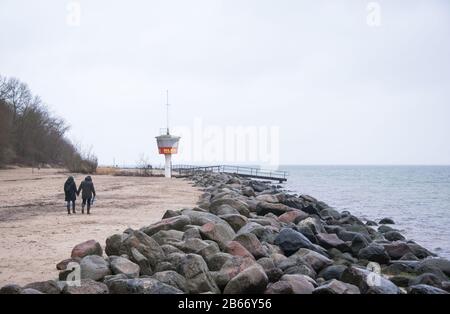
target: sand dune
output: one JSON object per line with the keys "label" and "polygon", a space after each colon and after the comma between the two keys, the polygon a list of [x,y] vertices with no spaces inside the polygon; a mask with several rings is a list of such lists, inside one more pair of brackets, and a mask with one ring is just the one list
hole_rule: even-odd
{"label": "sand dune", "polygon": [[[194,206],[201,192],[192,186],[190,182],[179,179],[169,179],[158,177],[147,178],[141,177],[121,177],[104,175],[92,176],[98,195],[90,216],[81,215],[81,200],[77,199],[77,215],[67,215],[64,201],[63,184],[68,174],[56,169],[42,169],[38,171],[27,168],[9,170],[0,170],[0,286],[9,283],[25,284],[29,282],[56,278],[58,273],[54,265],[61,260],[69,257],[73,246],[86,240],[95,239],[104,245],[105,238],[114,233],[121,232],[128,227],[137,228],[158,221],[166,210]],[[77,186],[85,175],[75,175]]]}

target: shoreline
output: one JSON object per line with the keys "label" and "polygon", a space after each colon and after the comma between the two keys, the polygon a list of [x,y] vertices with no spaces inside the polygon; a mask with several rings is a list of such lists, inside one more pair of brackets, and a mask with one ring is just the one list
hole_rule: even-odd
{"label": "shoreline", "polygon": [[[320,294],[324,293],[353,294],[365,293],[388,294],[400,294],[404,293],[423,294],[446,293],[450,290],[450,261],[440,258],[421,246],[404,238],[399,232],[392,230],[391,221],[385,220],[378,230],[374,229],[375,222],[364,223],[348,211],[338,212],[319,200],[307,195],[294,196],[274,185],[230,175],[213,173],[197,173],[189,177],[195,187],[204,190],[196,207],[166,211],[161,220],[153,224],[109,236],[104,247],[107,258],[103,254],[103,244],[94,241],[82,243],[74,248],[71,259],[59,264],[64,265],[71,261],[81,265],[81,287],[70,287],[64,280],[71,271],[61,267],[60,281],[33,283],[27,287],[35,292],[80,293],[244,293]],[[1,290],[23,292],[23,287],[7,286]]]}

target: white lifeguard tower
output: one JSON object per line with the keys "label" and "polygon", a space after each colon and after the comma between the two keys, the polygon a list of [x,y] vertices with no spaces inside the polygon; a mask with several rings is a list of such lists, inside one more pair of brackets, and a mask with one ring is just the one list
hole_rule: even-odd
{"label": "white lifeguard tower", "polygon": [[178,150],[178,145],[180,137],[171,135],[169,129],[169,111],[168,90],[167,93],[167,102],[166,106],[167,124],[167,128],[163,130],[162,134],[156,137],[159,153],[165,155],[165,178],[171,178],[172,174],[172,169],[171,158],[172,154],[176,154]]}

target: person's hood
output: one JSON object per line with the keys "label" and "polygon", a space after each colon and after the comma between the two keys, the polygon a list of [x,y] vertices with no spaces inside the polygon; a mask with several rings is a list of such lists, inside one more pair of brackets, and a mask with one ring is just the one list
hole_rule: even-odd
{"label": "person's hood", "polygon": [[92,181],[92,180],[91,176],[88,176],[84,179],[87,181]]}
{"label": "person's hood", "polygon": [[74,181],[74,177],[73,176],[69,176],[67,180],[65,181],[68,183],[73,182]]}

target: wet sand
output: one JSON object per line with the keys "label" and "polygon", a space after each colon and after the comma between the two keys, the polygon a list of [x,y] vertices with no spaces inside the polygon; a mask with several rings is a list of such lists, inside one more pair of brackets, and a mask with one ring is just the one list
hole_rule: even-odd
{"label": "wet sand", "polygon": [[[160,220],[166,210],[194,206],[201,193],[197,188],[192,187],[190,182],[182,179],[168,179],[160,177],[127,177],[104,175],[92,175],[97,193],[96,201],[91,210],[91,215],[81,215],[81,199],[77,199],[77,215],[67,215],[64,199],[63,184],[69,174],[60,169],[42,169],[18,168],[20,169],[0,170],[0,286],[10,283],[25,284],[30,282],[57,278],[58,272],[55,267],[56,263],[69,257],[72,249],[76,244],[91,239],[98,240],[104,248],[105,239],[110,235],[121,232],[129,227],[136,229]],[[74,174],[77,187],[85,175]]]}

